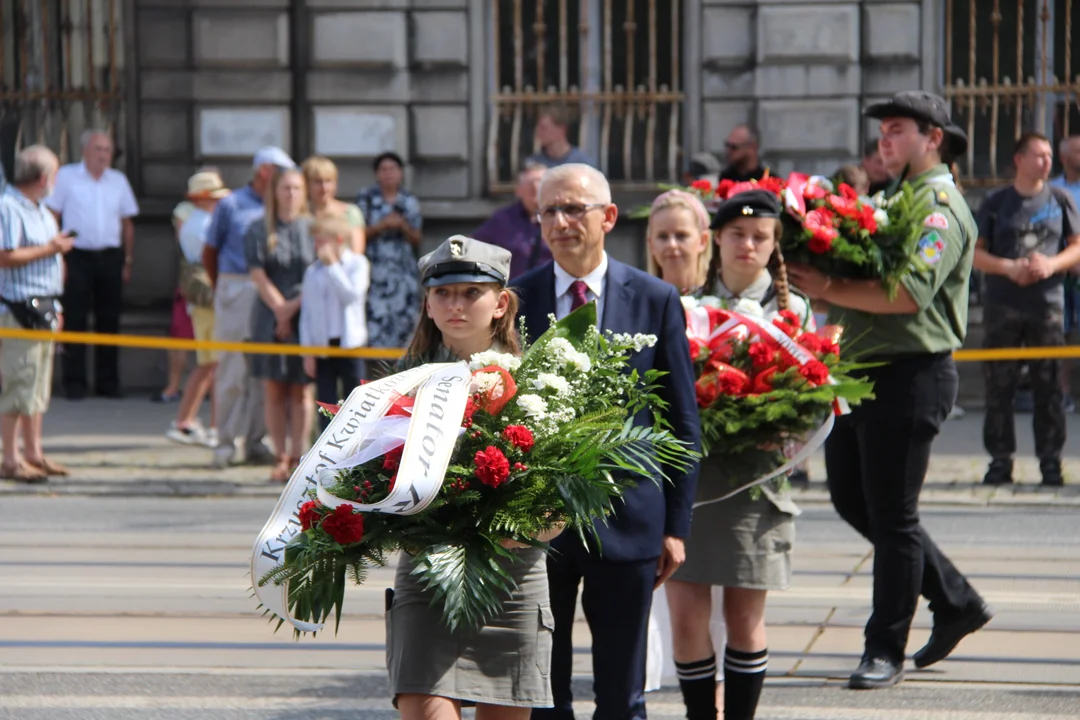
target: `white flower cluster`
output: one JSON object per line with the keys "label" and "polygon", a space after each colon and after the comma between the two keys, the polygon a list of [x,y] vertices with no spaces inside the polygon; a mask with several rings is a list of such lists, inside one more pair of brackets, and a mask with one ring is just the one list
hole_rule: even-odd
{"label": "white flower cluster", "polygon": [[589,356],[575,349],[571,343],[564,338],[555,338],[548,343],[546,349],[560,366],[569,366],[580,372],[588,373],[592,366]]}
{"label": "white flower cluster", "polygon": [[710,295],[699,297],[698,302],[698,306],[704,307],[723,308],[724,306],[723,302],[719,297]]}
{"label": "white flower cluster", "polygon": [[540,373],[532,382],[532,387],[538,391],[542,391],[551,388],[556,394],[561,395],[569,394],[570,389],[570,384],[567,379],[559,375],[551,373]]}
{"label": "white flower cluster", "polygon": [[691,311],[697,308],[699,304],[698,299],[692,296],[681,296],[680,299],[683,306],[684,310]]}
{"label": "white flower cluster", "polygon": [[[471,392],[476,393],[484,393],[488,392],[499,384],[501,377],[498,373],[488,372],[490,373],[481,373],[474,376],[472,381]],[[483,367],[488,367],[488,365],[484,365]]]}
{"label": "white flower cluster", "polygon": [[649,334],[640,334],[613,333],[610,337],[612,343],[618,346],[627,347],[632,347],[635,352],[639,352],[645,348],[655,346],[658,339],[657,336]]}
{"label": "white flower cluster", "polygon": [[877,208],[873,213],[873,217],[878,227],[882,228],[887,226],[889,222],[889,217],[887,211],[881,208]]}
{"label": "white flower cluster", "polygon": [[736,312],[746,315],[752,315],[758,317],[765,317],[765,311],[762,305],[756,301],[746,298],[739,298],[735,304],[731,309]]}
{"label": "white flower cluster", "polygon": [[519,368],[521,364],[521,360],[517,357],[508,353],[501,353],[489,350],[484,352],[474,354],[470,359],[469,366],[472,371],[479,370],[486,367],[497,366],[511,372]]}
{"label": "white flower cluster", "polygon": [[546,417],[548,412],[548,404],[543,398],[535,394],[522,394],[517,397],[517,403],[525,413],[526,417],[534,419],[542,419]]}

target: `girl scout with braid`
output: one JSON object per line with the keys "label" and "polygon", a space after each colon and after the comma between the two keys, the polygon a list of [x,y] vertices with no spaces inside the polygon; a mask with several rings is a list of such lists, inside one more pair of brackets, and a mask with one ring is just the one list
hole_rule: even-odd
{"label": "girl scout with braid", "polygon": [[[754,717],[764,680],[768,657],[765,627],[766,591],[786,589],[790,582],[795,516],[799,511],[788,495],[764,484],[758,500],[745,491],[728,500],[696,508],[686,548],[686,561],[666,584],[672,627],[674,661],[689,720],[716,720],[718,714],[716,698],[717,658],[710,632],[713,586],[722,586],[727,635],[724,656],[724,720],[750,720]],[[718,207],[711,226],[716,247],[709,263],[702,292],[719,298],[724,307],[738,311],[759,305],[769,321],[785,309],[794,312],[808,331],[815,326],[808,299],[790,287],[779,244],[782,229],[780,200],[767,190],[750,190],[728,198]],[[707,458],[702,461],[697,501],[720,496],[730,485],[720,469]]]}

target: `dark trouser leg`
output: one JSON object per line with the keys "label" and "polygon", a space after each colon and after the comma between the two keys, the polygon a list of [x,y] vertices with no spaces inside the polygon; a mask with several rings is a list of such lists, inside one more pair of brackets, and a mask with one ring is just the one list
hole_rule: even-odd
{"label": "dark trouser leg", "polygon": [[865,496],[863,491],[861,455],[856,428],[858,423],[863,422],[864,411],[862,407],[856,407],[851,414],[836,418],[834,427],[825,444],[825,458],[827,474],[827,485],[833,505],[840,517],[855,530],[872,542]]}
{"label": "dark trouser leg", "polygon": [[[65,256],[67,270],[64,294],[62,302],[64,309],[64,329],[73,332],[87,332],[91,300],[93,265],[93,253],[81,250],[74,249]],[[86,345],[70,344],[63,347],[62,379],[67,394],[78,392],[86,393],[87,388]]]}
{"label": "dark trouser leg", "polygon": [[[573,720],[571,681],[573,669],[573,627],[577,604],[578,589],[582,579],[580,564],[584,549],[571,547],[564,552],[554,552],[548,555],[547,564],[551,608],[555,625],[553,639],[550,675],[554,708],[538,708],[533,710],[531,716],[533,720]],[[578,545],[576,541],[561,543],[566,546]]]}
{"label": "dark trouser leg", "polygon": [[594,689],[596,700],[595,720],[636,720],[646,718],[644,691],[646,677],[647,629],[656,576],[657,560],[612,562],[591,556],[585,566],[582,600],[582,606],[592,634]]}
{"label": "dark trouser leg", "polygon": [[[95,332],[108,334],[119,334],[122,304],[124,256],[123,250],[119,248],[112,248],[96,253],[93,293],[95,322]],[[115,346],[99,345],[94,348],[95,391],[99,393],[112,393],[120,390],[119,369],[118,365],[119,349]]]}
{"label": "dark trouser leg", "polygon": [[898,662],[903,660],[911,622],[920,591],[929,597],[933,611],[947,615],[963,611],[978,595],[932,541],[919,522],[918,499],[927,471],[932,442],[955,399],[958,383],[955,366],[949,356],[928,356],[924,358],[900,360],[874,373],[876,399],[864,406],[867,412],[858,430],[863,470],[863,489],[866,496],[875,551],[873,612],[866,629],[866,652]]}
{"label": "dark trouser leg", "polygon": [[[992,361],[983,363],[985,386],[986,408],[983,433],[984,445],[991,458],[1000,459],[1011,458],[1016,450],[1014,419],[1014,407],[1019,378],[1020,364],[1016,361]],[[984,348],[1003,348],[1020,346],[1024,338],[1024,318],[1002,308],[994,307],[984,314],[985,335]]]}
{"label": "dark trouser leg", "polygon": [[[323,403],[336,404],[341,399],[338,395],[338,376],[336,371],[335,358],[316,358],[316,400]],[[331,419],[319,411],[318,418],[321,432],[327,429]]]}
{"label": "dark trouser leg", "polygon": [[[1060,460],[1066,437],[1066,419],[1063,403],[1063,394],[1060,382],[1060,360],[1052,359],[1029,360],[1034,399],[1033,422],[1036,454],[1040,461],[1055,461]],[[1055,312],[1048,318],[1029,321],[1025,338],[1025,345],[1036,347],[1064,346],[1063,318]]]}

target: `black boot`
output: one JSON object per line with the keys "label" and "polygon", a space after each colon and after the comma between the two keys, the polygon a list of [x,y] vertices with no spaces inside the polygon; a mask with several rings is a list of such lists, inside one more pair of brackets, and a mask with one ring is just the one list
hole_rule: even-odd
{"label": "black boot", "polygon": [[717,667],[715,654],[707,659],[686,663],[675,662],[677,674],[687,710],[687,720],[718,720],[718,711],[716,705],[716,681]]}
{"label": "black boot", "polygon": [[1013,471],[1013,460],[1010,458],[994,458],[990,463],[982,484],[995,485],[1009,484],[1013,483],[1012,473]]}
{"label": "black boot", "polygon": [[768,654],[767,649],[754,652],[739,651],[728,647],[725,652],[724,668],[725,674],[724,692],[725,704],[725,720],[753,720],[761,694],[767,668]]}
{"label": "black boot", "polygon": [[1040,461],[1040,470],[1042,477],[1042,485],[1052,487],[1058,487],[1064,485],[1061,462],[1059,459],[1045,459]]}

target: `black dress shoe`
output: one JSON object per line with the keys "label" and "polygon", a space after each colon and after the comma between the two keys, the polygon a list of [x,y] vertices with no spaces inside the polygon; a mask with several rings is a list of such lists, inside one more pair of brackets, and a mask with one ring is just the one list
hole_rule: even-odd
{"label": "black dress shoe", "polygon": [[874,689],[892,687],[903,679],[903,663],[895,663],[887,658],[866,656],[856,671],[850,676],[849,687],[853,689]]}
{"label": "black dress shoe", "polygon": [[983,480],[983,484],[990,485],[995,485],[1012,484],[1013,462],[1011,458],[995,458],[990,463]]}
{"label": "black dress shoe", "polygon": [[914,663],[917,668],[925,668],[946,658],[956,647],[964,637],[980,629],[992,618],[993,614],[986,604],[980,601],[973,608],[949,620],[934,623],[931,635],[926,645],[914,654]]}

